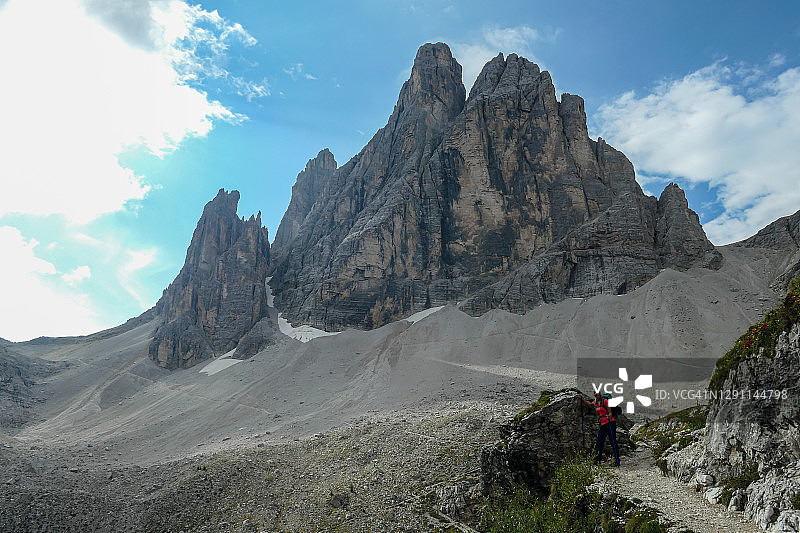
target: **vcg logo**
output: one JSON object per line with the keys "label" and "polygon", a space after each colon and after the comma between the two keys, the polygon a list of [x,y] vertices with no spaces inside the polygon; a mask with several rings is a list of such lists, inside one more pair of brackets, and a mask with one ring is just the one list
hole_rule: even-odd
{"label": "vcg logo", "polygon": [[[628,381],[628,374],[626,368],[619,368],[619,378],[623,383],[592,383],[592,387],[595,393],[606,393],[613,396],[609,401],[609,407],[616,407],[625,401],[624,392],[625,387],[624,383]],[[634,390],[642,390],[652,388],[652,375],[648,374],[644,374],[637,377],[634,383]],[[635,397],[643,406],[647,407],[651,405],[652,401],[650,397],[642,395],[636,394]],[[626,402],[625,411],[630,414],[635,412],[634,402],[630,400]]]}

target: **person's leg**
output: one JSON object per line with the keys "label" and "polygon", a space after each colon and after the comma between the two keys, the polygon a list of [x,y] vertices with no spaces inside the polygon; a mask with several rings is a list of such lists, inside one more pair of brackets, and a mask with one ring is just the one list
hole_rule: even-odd
{"label": "person's leg", "polygon": [[595,450],[596,452],[594,460],[595,462],[599,462],[601,460],[606,437],[608,432],[608,424],[604,425],[601,425],[598,433],[596,445]]}
{"label": "person's leg", "polygon": [[613,421],[608,424],[609,428],[609,438],[612,448],[614,455],[615,461],[615,465],[618,466],[620,465],[619,451],[618,449],[616,437],[616,423],[617,422]]}

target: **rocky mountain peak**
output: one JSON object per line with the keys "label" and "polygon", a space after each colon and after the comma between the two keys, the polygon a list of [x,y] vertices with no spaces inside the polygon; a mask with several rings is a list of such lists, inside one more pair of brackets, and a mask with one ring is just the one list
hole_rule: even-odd
{"label": "rocky mountain peak", "polygon": [[319,152],[317,156],[308,161],[304,170],[299,173],[292,191],[290,203],[275,235],[275,245],[279,248],[293,239],[298,235],[301,225],[315,203],[322,195],[338,166],[333,154],[326,148]]}
{"label": "rocky mountain peak", "polygon": [[515,54],[509,54],[507,58],[500,52],[498,55],[486,64],[477,78],[469,94],[469,100],[494,94],[501,94],[531,87],[543,81],[552,85],[552,81],[547,71],[542,72],[537,64]]}
{"label": "rocky mountain peak", "polygon": [[161,322],[149,347],[150,357],[160,366],[167,368],[187,368],[208,357],[226,352],[236,347],[239,341],[255,324],[268,315],[265,281],[270,252],[267,229],[261,226],[261,213],[246,220],[236,215],[240,192],[220,190],[216,197],[205,206],[190,243],[183,268],[156,304],[155,311]]}
{"label": "rocky mountain peak", "polygon": [[666,264],[681,269],[699,266],[718,268],[721,263],[721,257],[707,237],[700,223],[698,215],[690,209],[684,192],[676,183],[670,183],[661,194],[657,204],[656,245]]}
{"label": "rocky mountain peak", "polygon": [[466,91],[462,82],[462,67],[453,57],[449,47],[443,43],[426,43],[419,48],[413,64],[410,79],[403,85],[398,102],[398,108],[402,110],[419,107],[430,110],[438,118],[452,118],[460,112],[464,104]]}
{"label": "rocky mountain peak", "polygon": [[477,315],[497,306],[519,313],[541,303],[605,293],[619,294],[634,290],[666,267],[719,266],[719,255],[707,239],[697,218],[676,190],[667,191],[661,202],[644,194],[636,181],[633,165],[624,155],[601,140],[589,139],[583,98],[566,93],[558,102],[550,74],[522,56],[500,54],[485,65],[465,102],[461,70],[445,44],[422,45],[390,120],[351,161],[333,171],[327,180],[336,185],[320,190],[311,208],[298,175],[298,190],[275,242],[272,286],[278,306],[288,320],[332,330],[354,327],[372,328],[425,308],[460,301],[462,309]]}

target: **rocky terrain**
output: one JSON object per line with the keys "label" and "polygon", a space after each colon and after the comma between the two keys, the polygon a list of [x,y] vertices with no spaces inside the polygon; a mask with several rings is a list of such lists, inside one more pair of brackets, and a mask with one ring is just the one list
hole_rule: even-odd
{"label": "rocky terrain", "polygon": [[451,523],[437,508],[440,490],[454,480],[477,480],[480,468],[480,445],[493,438],[497,424],[521,406],[459,400],[433,409],[367,416],[335,430],[304,439],[282,439],[268,432],[234,440],[227,450],[149,466],[134,465],[112,447],[88,444],[67,450],[3,443],[0,453],[4,474],[0,484],[0,530],[10,532],[49,531],[178,532],[331,531],[444,531]]}
{"label": "rocky terrain", "polygon": [[0,428],[16,428],[21,427],[30,421],[34,413],[34,404],[46,401],[46,396],[43,390],[36,387],[49,376],[63,369],[64,364],[44,360],[39,358],[26,356],[17,353],[11,348],[14,344],[0,338]]}
{"label": "rocky terrain", "polygon": [[[301,172],[272,247],[259,216],[238,217],[239,192],[221,190],[205,207],[188,248],[184,266],[154,308],[120,326],[88,336],[0,344],[0,531],[473,531],[482,485],[525,483],[544,493],[555,463],[578,443],[580,405],[544,391],[575,387],[578,359],[621,357],[658,360],[673,370],[694,358],[718,358],[777,304],[800,266],[800,212],[775,222],[748,240],[724,247],[711,246],[680,188],[670,184],[658,199],[642,194],[628,158],[602,141],[588,138],[583,100],[567,93],[557,100],[550,75],[522,57],[500,55],[487,64],[468,97],[461,81],[461,69],[445,44],[421,46],[388,124],[351,160],[341,166],[323,149]],[[715,481],[759,472],[759,481],[731,496],[748,516],[770,527],[791,522],[798,455],[796,403],[772,403],[761,413],[733,401],[714,405],[703,428],[684,427],[660,465],[676,476]],[[732,360],[722,388],[761,386],[796,388],[796,330],[782,336],[770,356]],[[693,400],[673,399],[636,410],[641,423],[693,405]],[[657,467],[638,456],[636,464],[642,479],[651,479]],[[689,387],[704,387],[711,376],[698,365]],[[516,461],[528,468],[526,476],[501,470]],[[583,418],[588,441],[595,420]]]}
{"label": "rocky terrain", "polygon": [[[593,409],[574,397],[579,394],[587,401],[594,401],[591,397],[574,388],[567,388],[556,392],[552,391],[543,392],[539,400],[516,416],[512,421],[499,427],[501,440],[483,448],[481,458],[481,488],[484,493],[511,491],[520,484],[547,497],[556,467],[568,459],[580,453],[593,448],[599,428],[599,421]],[[616,434],[620,454],[624,454],[632,448],[628,431],[633,425],[623,414],[617,420],[618,430]]]}

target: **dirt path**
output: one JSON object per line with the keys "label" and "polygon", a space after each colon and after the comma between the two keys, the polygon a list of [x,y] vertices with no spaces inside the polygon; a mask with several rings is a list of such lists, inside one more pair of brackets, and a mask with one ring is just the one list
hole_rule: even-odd
{"label": "dirt path", "polygon": [[679,531],[686,528],[699,533],[721,533],[725,532],[748,533],[762,533],[761,529],[746,519],[743,513],[728,511],[721,505],[711,504],[689,486],[674,479],[663,476],[655,465],[649,449],[641,448],[623,460],[622,467],[614,470],[614,478],[612,482],[616,492],[630,499],[639,498],[647,505],[661,512],[663,516],[675,524],[669,531]]}

